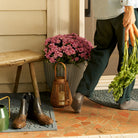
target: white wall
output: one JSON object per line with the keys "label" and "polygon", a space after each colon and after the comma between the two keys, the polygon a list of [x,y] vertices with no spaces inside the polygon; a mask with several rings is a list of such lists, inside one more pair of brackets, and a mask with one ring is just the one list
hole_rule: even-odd
{"label": "white wall", "polygon": [[[31,49],[40,52],[43,50],[46,37],[50,37],[58,34],[73,33],[77,33],[82,36],[84,36],[84,0],[0,0],[0,52],[11,51],[16,50],[27,49]],[[4,68],[0,68],[0,92],[12,92],[12,90],[15,78],[16,71],[16,67]],[[19,90],[21,92],[33,91],[32,88],[28,65],[23,65],[23,70],[20,81]],[[47,90],[46,82],[46,78],[44,73],[43,62],[35,64],[36,73],[40,91]]]}
{"label": "white wall", "polygon": [[[47,32],[46,23],[47,23],[46,18],[47,20],[47,11],[46,0],[0,0],[0,52],[11,51],[16,50],[27,49],[31,49],[40,52],[44,47],[44,43],[46,36]],[[16,72],[16,67],[2,67],[4,68],[0,68],[0,93],[5,92],[11,92],[12,90]],[[24,92],[28,91],[32,91],[31,81],[29,71],[28,65],[24,65],[20,80],[19,91]],[[39,85],[40,90],[44,88],[45,86],[45,79],[44,75],[43,64],[41,63],[35,63],[35,66],[37,78]]]}

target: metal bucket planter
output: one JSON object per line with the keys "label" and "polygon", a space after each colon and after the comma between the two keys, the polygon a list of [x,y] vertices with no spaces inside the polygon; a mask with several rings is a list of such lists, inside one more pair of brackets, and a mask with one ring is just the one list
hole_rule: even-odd
{"label": "metal bucket planter", "polygon": [[[80,63],[76,65],[72,64],[66,64],[67,70],[67,79],[69,83],[70,90],[71,90],[72,95],[73,97],[75,93],[78,85],[83,75],[83,73],[85,70],[87,66],[87,62],[86,61],[81,63]],[[48,63],[45,61],[44,60],[44,65],[45,75],[46,81],[50,89],[51,90],[52,90],[52,86],[54,79],[55,75],[54,77],[55,74],[54,73],[54,65],[56,64]],[[57,68],[57,75],[59,76],[63,76],[64,74],[64,67],[63,69],[62,65],[59,65]]]}

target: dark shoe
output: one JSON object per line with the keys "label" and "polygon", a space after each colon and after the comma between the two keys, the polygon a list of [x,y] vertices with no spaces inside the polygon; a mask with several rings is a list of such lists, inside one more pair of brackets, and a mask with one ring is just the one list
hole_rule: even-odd
{"label": "dark shoe", "polygon": [[13,122],[12,127],[14,128],[18,128],[16,129],[21,128],[22,128],[26,126],[26,121],[27,115],[29,104],[30,97],[30,93],[26,94],[24,94],[21,100],[21,104],[19,114],[18,115]]}
{"label": "dark shoe", "polygon": [[39,99],[35,97],[32,95],[31,94],[31,99],[29,104],[28,117],[30,119],[32,119],[39,122],[39,124],[44,125],[49,125],[53,123],[53,120],[49,117],[45,115],[42,111],[39,103]]}
{"label": "dark shoe", "polygon": [[84,96],[80,93],[76,93],[76,94],[73,99],[72,105],[71,106],[75,113],[80,113],[81,111],[81,107],[83,103]]}

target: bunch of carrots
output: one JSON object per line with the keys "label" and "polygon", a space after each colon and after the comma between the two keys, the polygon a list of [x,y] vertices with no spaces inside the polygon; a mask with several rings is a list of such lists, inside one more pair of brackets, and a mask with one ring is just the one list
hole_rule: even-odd
{"label": "bunch of carrots", "polygon": [[[125,32],[125,38],[124,55],[123,60],[120,72],[116,75],[112,82],[109,84],[108,88],[109,88],[108,92],[114,91],[113,92],[113,96],[115,101],[118,101],[119,99],[123,94],[123,90],[133,82],[135,78],[138,73],[138,49],[137,51],[138,47],[138,30],[136,26],[134,25],[136,24],[132,24],[132,25],[129,30]],[[133,49],[131,55],[128,54],[129,42],[129,37],[130,35],[131,44],[133,47]]]}

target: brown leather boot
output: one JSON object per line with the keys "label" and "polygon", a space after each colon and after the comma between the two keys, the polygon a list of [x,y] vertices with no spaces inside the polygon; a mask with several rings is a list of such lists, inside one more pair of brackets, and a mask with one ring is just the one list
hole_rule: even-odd
{"label": "brown leather boot", "polygon": [[28,117],[30,119],[32,119],[38,122],[40,123],[38,124],[45,125],[49,125],[53,123],[53,120],[42,112],[39,102],[39,99],[35,97],[32,95],[31,94],[31,99],[29,104]]}
{"label": "brown leather boot", "polygon": [[16,129],[22,128],[26,126],[26,121],[27,115],[29,104],[30,97],[30,93],[26,93],[28,94],[24,94],[21,100],[21,103],[20,110],[18,115],[13,122],[12,127],[14,128],[18,128]]}

